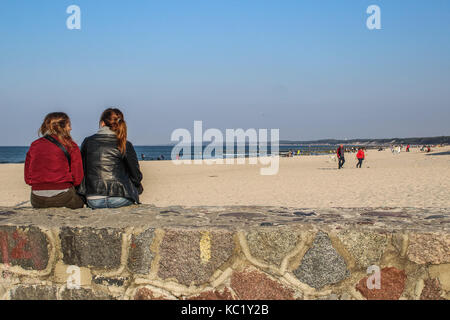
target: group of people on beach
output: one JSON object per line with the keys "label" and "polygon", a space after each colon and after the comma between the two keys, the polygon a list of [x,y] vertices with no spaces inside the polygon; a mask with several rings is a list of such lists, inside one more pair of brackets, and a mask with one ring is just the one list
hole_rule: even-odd
{"label": "group of people on beach", "polygon": [[84,139],[80,149],[71,137],[71,121],[67,114],[62,112],[53,112],[46,116],[39,130],[41,137],[32,143],[26,155],[24,174],[25,182],[32,187],[31,196],[31,203],[34,208],[65,207],[73,209],[83,208],[85,204],[92,209],[103,208],[116,208],[130,205],[139,202],[139,195],[143,193],[142,177],[136,153],[133,146],[127,139],[127,126],[122,112],[116,108],[108,108],[102,113],[99,123],[99,129],[97,133]]}
{"label": "group of people on beach", "polygon": [[[343,145],[341,144],[337,149],[336,154],[337,152],[338,164],[338,169],[342,169],[345,162],[345,149]],[[365,159],[365,155],[364,150],[362,147],[359,147],[356,156],[358,162],[356,166],[357,168],[361,168],[362,166],[363,160]]]}
{"label": "group of people on beach", "polygon": [[[403,145],[402,144],[400,145],[395,146],[393,145],[390,146],[390,151],[391,149],[392,154],[396,154],[397,152],[397,154],[401,153],[403,149]],[[408,152],[410,152],[410,145],[409,143],[406,147],[405,151]]]}

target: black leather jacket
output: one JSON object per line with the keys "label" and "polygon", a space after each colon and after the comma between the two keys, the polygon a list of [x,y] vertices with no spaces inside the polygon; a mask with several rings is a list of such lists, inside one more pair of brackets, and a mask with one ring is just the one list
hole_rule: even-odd
{"label": "black leather jacket", "polygon": [[132,144],[127,141],[126,146],[126,154],[122,155],[117,146],[117,139],[115,135],[100,134],[96,134],[86,138],[81,145],[81,151],[83,163],[84,174],[84,178],[78,189],[78,193],[85,197],[91,195],[99,195],[115,197],[125,197],[139,204],[139,195],[144,191],[141,182],[143,177],[138,162],[136,153]]}

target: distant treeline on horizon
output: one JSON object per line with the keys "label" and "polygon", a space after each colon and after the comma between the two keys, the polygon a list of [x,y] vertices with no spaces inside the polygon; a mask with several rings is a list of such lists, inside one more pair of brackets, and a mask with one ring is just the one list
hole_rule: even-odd
{"label": "distant treeline on horizon", "polygon": [[287,145],[307,145],[312,144],[317,145],[324,144],[335,145],[339,144],[362,145],[383,145],[400,144],[423,145],[431,145],[450,144],[450,136],[439,136],[437,137],[425,137],[403,138],[374,139],[325,139],[310,141],[302,141],[280,140],[280,144]]}

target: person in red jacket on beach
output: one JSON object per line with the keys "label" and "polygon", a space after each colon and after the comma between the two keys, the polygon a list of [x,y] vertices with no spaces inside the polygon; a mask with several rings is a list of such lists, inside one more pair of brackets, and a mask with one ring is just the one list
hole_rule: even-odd
{"label": "person in red jacket on beach", "polygon": [[81,208],[85,205],[83,199],[76,193],[75,188],[81,184],[84,175],[81,154],[77,145],[70,136],[71,126],[70,120],[66,113],[59,112],[55,112],[47,115],[38,133],[43,136],[32,143],[27,153],[25,162],[24,173],[25,182],[32,187],[31,196],[31,203],[34,208],[65,207],[73,209]]}
{"label": "person in red jacket on beach", "polygon": [[359,165],[359,168],[361,168],[363,160],[365,159],[365,154],[363,148],[359,148],[359,149],[356,156],[358,160],[358,162],[356,166],[358,168]]}

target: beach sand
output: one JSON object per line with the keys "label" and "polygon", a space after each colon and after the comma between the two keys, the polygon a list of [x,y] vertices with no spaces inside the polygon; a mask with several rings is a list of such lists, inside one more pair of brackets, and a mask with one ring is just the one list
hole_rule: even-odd
{"label": "beach sand", "polygon": [[[346,153],[346,162],[343,169],[338,170],[336,162],[331,159],[330,155],[318,156],[303,156],[291,158],[280,158],[280,165],[278,174],[271,176],[260,175],[260,168],[266,166],[248,164],[248,158],[245,165],[194,165],[175,165],[170,161],[155,161],[139,162],[144,178],[143,183],[145,191],[141,196],[141,202],[158,206],[245,205],[279,206],[305,208],[348,207],[450,207],[450,154],[432,155],[438,153],[449,153],[450,147],[434,148],[431,154],[420,153],[418,149],[393,155],[390,150],[380,151],[372,150],[366,151],[366,159],[361,170],[355,168],[357,161],[354,153]],[[23,164],[0,164],[0,206],[29,206],[30,187],[23,182]]]}

